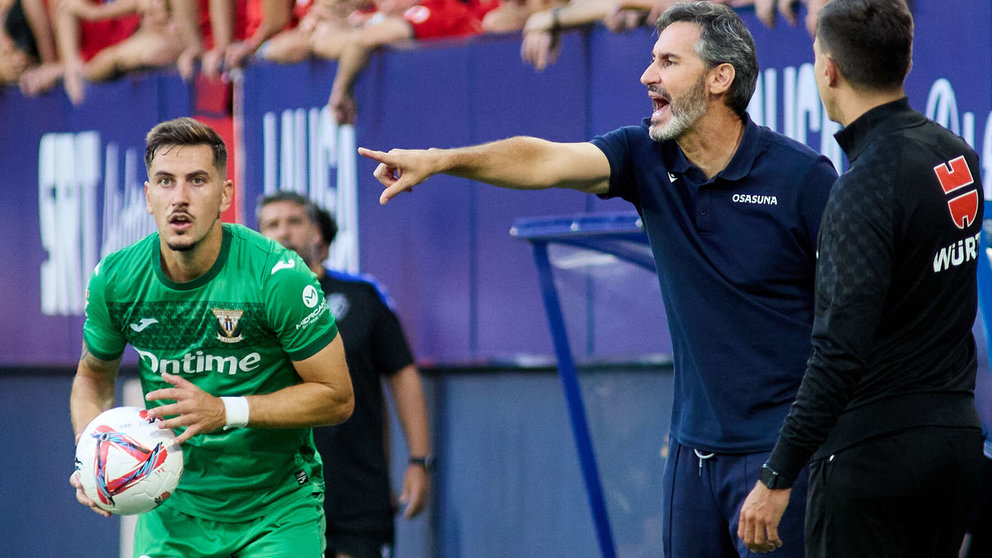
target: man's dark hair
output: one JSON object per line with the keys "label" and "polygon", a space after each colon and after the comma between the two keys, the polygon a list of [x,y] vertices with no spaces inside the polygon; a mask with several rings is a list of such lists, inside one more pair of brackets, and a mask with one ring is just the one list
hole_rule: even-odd
{"label": "man's dark hair", "polygon": [[734,10],[724,5],[706,1],[675,4],[663,13],[655,24],[659,35],[670,25],[677,22],[688,22],[698,25],[701,29],[700,39],[695,49],[709,69],[725,63],[731,64],[735,70],[735,77],[729,92],[728,106],[736,113],[743,118],[756,86],[759,68],[753,38],[743,22]]}
{"label": "man's dark hair", "polygon": [[260,224],[262,208],[271,203],[286,201],[294,203],[304,208],[306,214],[309,220],[313,223],[320,225],[319,208],[308,199],[302,195],[294,191],[288,190],[279,190],[274,193],[261,197],[256,204],[256,223]]}
{"label": "man's dark hair", "polygon": [[331,245],[338,231],[335,219],[331,215],[328,211],[315,205],[312,206],[316,209],[317,219],[317,223],[321,232],[322,238],[327,246]]}
{"label": "man's dark hair", "polygon": [[833,0],[824,6],[818,17],[816,34],[821,52],[829,54],[846,80],[856,89],[877,90],[886,91],[901,87],[911,66],[914,26],[912,16],[904,0]]}
{"label": "man's dark hair", "polygon": [[146,170],[150,168],[152,160],[159,149],[174,146],[190,146],[207,145],[213,150],[213,163],[222,178],[226,176],[227,150],[224,142],[217,132],[208,126],[189,117],[183,117],[158,124],[149,131],[146,137],[146,149],[145,158]]}

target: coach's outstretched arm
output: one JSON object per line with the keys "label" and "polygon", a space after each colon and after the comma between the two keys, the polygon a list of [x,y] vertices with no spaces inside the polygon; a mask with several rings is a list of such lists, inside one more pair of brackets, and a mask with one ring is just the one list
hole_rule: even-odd
{"label": "coach's outstretched arm", "polygon": [[384,204],[403,191],[407,191],[436,174],[449,174],[506,188],[521,189],[567,188],[595,194],[606,193],[609,186],[610,164],[603,152],[591,143],[558,143],[532,137],[519,136],[481,145],[449,149],[434,148],[423,150],[392,149],[386,153],[359,147],[358,154],[380,162],[373,175],[386,187],[380,197],[380,203]]}

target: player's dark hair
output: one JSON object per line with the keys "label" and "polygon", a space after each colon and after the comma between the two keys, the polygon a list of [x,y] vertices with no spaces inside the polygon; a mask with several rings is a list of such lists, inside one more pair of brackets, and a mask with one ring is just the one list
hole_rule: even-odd
{"label": "player's dark hair", "polygon": [[821,51],[830,55],[841,73],[854,88],[859,89],[887,91],[901,87],[911,67],[914,26],[912,15],[904,0],[833,0],[825,5],[818,17],[816,34]]}
{"label": "player's dark hair", "polygon": [[743,22],[734,10],[724,5],[706,1],[674,4],[660,16],[655,25],[659,35],[670,25],[677,22],[688,22],[698,25],[701,30],[700,38],[695,49],[709,69],[725,63],[731,64],[735,70],[735,77],[729,91],[728,106],[736,113],[743,118],[756,86],[759,68],[753,38]]}
{"label": "player's dark hair", "polygon": [[303,207],[308,218],[311,222],[317,224],[321,232],[322,238],[329,247],[338,231],[336,223],[329,213],[299,193],[289,190],[279,190],[274,193],[261,197],[256,206],[256,222],[260,224],[262,208],[271,203],[285,201],[291,202]]}
{"label": "player's dark hair", "polygon": [[224,142],[220,135],[210,127],[189,117],[183,117],[160,123],[151,129],[146,136],[146,149],[145,158],[146,170],[150,168],[152,161],[158,150],[164,147],[179,146],[189,146],[208,145],[213,151],[213,163],[222,178],[226,176],[227,150]]}

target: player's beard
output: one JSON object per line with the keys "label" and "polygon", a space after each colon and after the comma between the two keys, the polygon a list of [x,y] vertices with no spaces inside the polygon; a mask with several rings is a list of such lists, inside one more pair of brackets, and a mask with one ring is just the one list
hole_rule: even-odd
{"label": "player's beard", "polygon": [[168,248],[175,252],[191,252],[201,245],[210,234],[217,222],[215,221],[207,231],[201,234],[198,238],[194,236],[195,232],[195,226],[184,234],[172,238],[166,241]]}
{"label": "player's beard", "polygon": [[707,100],[705,77],[701,76],[697,83],[682,95],[672,99],[669,106],[670,114],[668,122],[664,124],[656,124],[652,123],[649,129],[649,135],[655,141],[659,142],[665,140],[677,139],[685,133],[707,112]]}
{"label": "player's beard", "polygon": [[169,242],[167,245],[169,249],[175,252],[187,252],[191,251],[195,248],[198,243],[194,242],[187,242],[182,244]]}

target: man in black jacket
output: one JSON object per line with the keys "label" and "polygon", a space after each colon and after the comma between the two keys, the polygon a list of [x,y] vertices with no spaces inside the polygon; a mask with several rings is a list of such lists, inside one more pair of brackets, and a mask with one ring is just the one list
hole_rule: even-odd
{"label": "man in black jacket", "polygon": [[782,545],[776,526],[788,503],[790,482],[810,459],[806,540],[807,558],[848,556],[895,557],[956,557],[967,524],[982,457],[982,437],[974,400],[976,353],[971,331],[977,306],[976,273],[983,198],[977,154],[962,140],[910,108],[902,85],[911,63],[913,19],[903,0],[833,0],[821,11],[814,45],[816,82],[829,117],[846,127],[835,136],[852,164],[833,189],[824,214],[819,239],[813,349],[802,384],[774,450],[741,510],[738,534],[751,550],[765,553]]}

